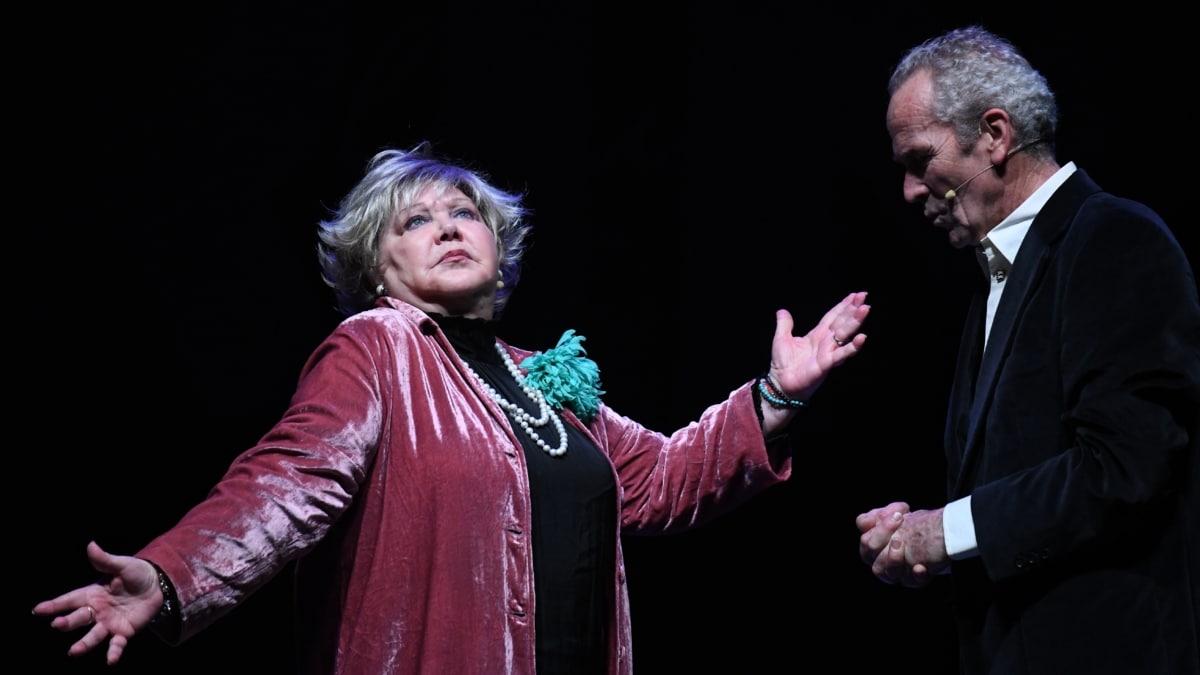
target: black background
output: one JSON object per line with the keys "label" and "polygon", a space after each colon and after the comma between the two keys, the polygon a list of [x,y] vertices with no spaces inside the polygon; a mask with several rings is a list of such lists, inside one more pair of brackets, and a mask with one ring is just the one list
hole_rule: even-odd
{"label": "black background", "polygon": [[375,150],[425,141],[484,170],[502,187],[527,193],[536,233],[501,335],[519,347],[549,348],[566,328],[576,328],[602,372],[608,404],[656,429],[674,430],[766,367],[776,308],[790,309],[803,332],[848,291],[868,290],[872,307],[864,352],[835,372],[796,422],[797,453],[794,479],[703,529],[667,538],[625,541],[638,673],[952,670],[953,648],[942,585],[920,591],[882,585],[858,559],[855,514],[900,498],[922,508],[942,505],[942,412],[973,262],[904,202],[884,125],[886,76],[905,48],[952,26],[979,21],[1014,40],[1057,90],[1061,111],[1059,159],[1075,161],[1110,191],[1145,201],[1166,217],[1195,263],[1200,250],[1183,188],[1190,158],[1195,62],[1183,12],[1150,3],[1089,17],[1045,2],[1023,8],[904,3],[873,10],[856,3],[557,3],[523,2],[463,4],[209,3],[148,9],[43,7],[9,23],[9,32],[28,45],[9,61],[9,136],[10,392],[9,453],[19,460],[10,477],[12,606],[20,625],[10,673],[289,673],[292,663],[289,571],[211,628],[178,648],[138,635],[118,668],[104,669],[102,653],[68,659],[69,637],[28,616],[32,604],[93,580],[84,545],[93,538],[114,553],[130,553],[176,521],[283,412],[304,359],[339,320],[315,262],[316,224],[359,177]]}

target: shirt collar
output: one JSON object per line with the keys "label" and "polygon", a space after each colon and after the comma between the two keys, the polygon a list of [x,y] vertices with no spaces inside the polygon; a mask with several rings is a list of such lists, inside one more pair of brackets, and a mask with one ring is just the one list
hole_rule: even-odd
{"label": "shirt collar", "polygon": [[982,239],[980,246],[990,272],[998,281],[1002,281],[1015,259],[1021,244],[1034,218],[1054,193],[1076,169],[1074,162],[1068,162],[1056,172],[1008,216],[1004,219]]}

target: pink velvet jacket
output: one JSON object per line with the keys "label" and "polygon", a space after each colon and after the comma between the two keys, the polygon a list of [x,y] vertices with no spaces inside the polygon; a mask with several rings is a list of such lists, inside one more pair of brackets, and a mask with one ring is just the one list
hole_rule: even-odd
{"label": "pink velvet jacket", "polygon": [[[176,585],[181,607],[181,641],[203,629],[295,561],[301,671],[327,675],[494,674],[535,672],[533,575],[529,492],[522,449],[508,418],[471,376],[433,320],[406,303],[386,298],[375,308],[346,319],[311,355],[286,414],[256,445],[239,456],[206,499],[135,555],[157,563]],[[620,532],[652,535],[679,531],[711,519],[791,475],[791,459],[784,446],[766,448],[748,383],[692,423],[666,437],[604,407],[587,427],[567,410],[564,419],[582,429],[611,460],[618,485]],[[621,548],[618,540],[609,672],[631,674],[630,619]],[[509,347],[518,362],[530,353]]]}

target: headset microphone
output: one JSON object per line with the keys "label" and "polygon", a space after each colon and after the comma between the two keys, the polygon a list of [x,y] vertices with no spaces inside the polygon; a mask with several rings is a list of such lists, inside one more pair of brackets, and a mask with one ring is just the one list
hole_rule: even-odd
{"label": "headset microphone", "polygon": [[948,190],[943,197],[947,201],[953,201],[957,196],[958,192],[965,188],[973,180],[980,175],[996,166],[995,164],[989,164],[988,166],[973,175],[962,183],[956,188]]}
{"label": "headset microphone", "polygon": [[[959,192],[964,189],[967,185],[977,177],[990,169],[994,168],[998,165],[990,164],[972,176],[955,188],[948,190],[944,196],[944,201],[951,201],[957,198]],[[1005,154],[1005,160],[1014,154],[1023,150],[1031,146],[1046,142],[1046,139],[1039,138],[1019,145]]]}

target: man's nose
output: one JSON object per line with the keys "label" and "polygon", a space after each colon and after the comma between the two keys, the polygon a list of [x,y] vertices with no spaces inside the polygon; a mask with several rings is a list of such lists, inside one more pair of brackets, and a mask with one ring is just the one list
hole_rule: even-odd
{"label": "man's nose", "polygon": [[905,201],[909,203],[916,203],[924,199],[929,193],[929,188],[921,181],[914,176],[906,174],[904,178],[902,191]]}

